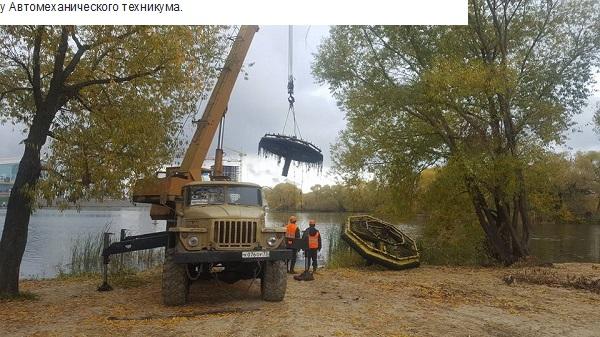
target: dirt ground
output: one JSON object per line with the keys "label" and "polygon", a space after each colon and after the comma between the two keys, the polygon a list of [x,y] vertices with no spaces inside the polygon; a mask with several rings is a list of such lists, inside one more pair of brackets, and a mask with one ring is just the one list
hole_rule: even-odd
{"label": "dirt ground", "polygon": [[[212,281],[192,284],[190,304],[177,308],[164,308],[160,302],[160,279],[158,272],[148,273],[148,284],[130,289],[116,289],[111,292],[96,292],[100,280],[51,280],[23,281],[22,289],[39,294],[39,300],[0,302],[0,336],[236,336],[503,336],[600,336],[600,294],[588,291],[522,283],[507,285],[502,278],[517,269],[489,268],[456,268],[427,266],[405,271],[387,271],[368,269],[340,269],[320,271],[313,282],[294,281],[290,275],[285,301],[277,303],[262,302],[260,298],[260,282],[243,281],[233,285],[221,284]],[[600,265],[584,264],[560,264],[551,269],[556,272],[600,278]]]}

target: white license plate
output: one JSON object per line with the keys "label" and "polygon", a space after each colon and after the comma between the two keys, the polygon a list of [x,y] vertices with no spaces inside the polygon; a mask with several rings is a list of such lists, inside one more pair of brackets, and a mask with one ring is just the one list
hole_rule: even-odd
{"label": "white license plate", "polygon": [[246,252],[242,252],[242,258],[268,258],[269,256],[269,251],[250,251]]}

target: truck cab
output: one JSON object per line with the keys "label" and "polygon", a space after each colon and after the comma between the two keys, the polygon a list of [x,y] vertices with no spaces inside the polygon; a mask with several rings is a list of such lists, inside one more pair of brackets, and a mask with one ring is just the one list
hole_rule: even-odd
{"label": "truck cab", "polygon": [[168,228],[169,236],[163,272],[163,302],[169,305],[178,305],[186,302],[190,283],[195,280],[213,278],[229,283],[244,279],[260,278],[262,298],[269,301],[281,301],[285,295],[286,281],[286,270],[285,261],[290,258],[292,251],[284,247],[285,227],[267,227],[265,220],[266,205],[262,188],[257,184],[226,181],[200,181],[186,184],[182,190],[183,201],[178,205],[176,226]]}
{"label": "truck cab", "polygon": [[195,182],[184,186],[183,197],[184,197],[182,215],[178,217],[177,227],[170,230],[179,232],[178,243],[181,251],[227,251],[244,249],[249,250],[270,250],[282,246],[284,233],[282,228],[266,228],[265,217],[266,206],[261,186],[255,184],[223,181],[206,181],[204,182]]}

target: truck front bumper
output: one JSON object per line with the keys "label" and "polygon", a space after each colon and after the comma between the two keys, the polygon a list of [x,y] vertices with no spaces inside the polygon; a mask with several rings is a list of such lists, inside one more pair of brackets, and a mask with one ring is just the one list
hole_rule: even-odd
{"label": "truck front bumper", "polygon": [[262,261],[285,260],[291,259],[293,257],[294,251],[290,249],[275,249],[271,250],[262,250],[240,251],[218,251],[214,250],[210,251],[184,252],[177,252],[173,254],[174,262],[179,263],[209,263],[232,262],[249,262]]}

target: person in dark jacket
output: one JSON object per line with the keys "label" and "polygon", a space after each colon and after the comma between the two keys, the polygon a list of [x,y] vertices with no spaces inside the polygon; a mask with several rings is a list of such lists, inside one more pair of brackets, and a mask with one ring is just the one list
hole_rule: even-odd
{"label": "person in dark jacket", "polygon": [[300,239],[300,230],[296,223],[298,219],[294,216],[291,216],[287,225],[286,226],[286,247],[294,249],[293,250],[293,256],[289,262],[289,266],[288,273],[295,274],[294,268],[296,262],[296,258],[298,250],[291,247],[293,246],[294,239]]}
{"label": "person in dark jacket", "polygon": [[315,228],[316,224],[315,220],[311,219],[309,222],[309,227],[304,231],[302,239],[307,243],[307,249],[305,250],[305,254],[307,261],[305,265],[305,272],[309,272],[311,262],[312,260],[313,272],[316,272],[317,266],[317,256],[322,247],[322,244],[320,232]]}

